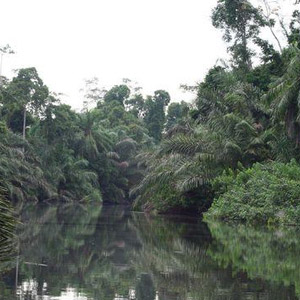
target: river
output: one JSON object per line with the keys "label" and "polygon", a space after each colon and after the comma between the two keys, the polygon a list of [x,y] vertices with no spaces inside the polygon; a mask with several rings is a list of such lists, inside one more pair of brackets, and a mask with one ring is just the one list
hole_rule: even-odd
{"label": "river", "polygon": [[169,217],[150,217],[140,213],[131,213],[128,208],[120,206],[80,205],[75,204],[59,205],[44,205],[26,205],[20,214],[21,222],[18,226],[16,242],[11,255],[0,263],[0,300],[20,299],[25,300],[95,300],[211,300],[264,299],[277,300],[300,299],[300,232],[293,228],[269,230],[265,228],[255,228],[243,225],[230,226],[220,223],[205,224],[196,218],[175,216]]}

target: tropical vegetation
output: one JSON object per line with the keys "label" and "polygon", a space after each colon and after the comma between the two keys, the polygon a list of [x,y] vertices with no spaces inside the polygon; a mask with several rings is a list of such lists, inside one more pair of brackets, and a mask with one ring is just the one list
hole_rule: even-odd
{"label": "tropical vegetation", "polygon": [[263,223],[271,224],[282,223],[292,225],[299,224],[300,211],[300,168],[297,162],[294,160],[287,164],[279,162],[259,163],[255,163],[251,168],[239,170],[235,173],[231,170],[216,178],[213,183],[214,189],[219,192],[219,196],[215,195],[215,199],[210,210],[205,215],[206,218],[219,218],[225,220],[249,222],[258,224]]}
{"label": "tropical vegetation", "polygon": [[[218,218],[229,221],[238,221],[267,223],[300,224],[298,182],[300,134],[299,128],[299,78],[300,47],[298,43],[299,23],[298,6],[291,17],[289,27],[285,26],[278,12],[270,10],[271,2],[263,1],[265,7],[256,7],[251,1],[219,0],[212,14],[212,24],[222,31],[224,40],[228,45],[229,61],[221,61],[211,68],[202,82],[193,87],[185,86],[187,90],[196,92],[196,99],[188,108],[188,112],[182,113],[171,126],[165,127],[164,140],[153,150],[138,155],[146,169],[146,173],[142,180],[131,190],[137,208],[151,209],[160,212],[183,210],[187,208],[200,212],[208,211],[206,218]],[[274,38],[274,43],[262,38],[266,30],[270,30]],[[184,106],[180,110],[170,106],[170,113],[185,111]],[[283,35],[277,36],[278,29],[277,24],[283,31]]]}
{"label": "tropical vegetation", "polygon": [[[0,97],[0,186],[4,196],[11,202],[71,201],[82,202],[95,201],[109,203],[131,203],[134,208],[160,213],[182,211],[203,213],[208,210],[207,216],[230,220],[270,223],[299,224],[300,219],[298,179],[300,154],[300,47],[299,32],[300,24],[298,3],[294,4],[295,10],[289,19],[283,20],[278,10],[271,10],[272,2],[263,0],[264,7],[259,7],[248,0],[219,0],[212,13],[212,25],[222,31],[224,40],[228,46],[229,60],[218,61],[208,72],[203,80],[194,86],[182,86],[187,90],[195,93],[194,103],[173,102],[166,90],[157,90],[151,95],[145,95],[141,89],[128,79],[106,90],[100,88],[96,78],[87,81],[84,90],[84,109],[79,112],[60,102],[60,96],[50,91],[34,68],[19,69],[13,79],[1,78]],[[8,46],[0,49],[2,53],[12,52]],[[274,39],[265,38],[267,30]]]}

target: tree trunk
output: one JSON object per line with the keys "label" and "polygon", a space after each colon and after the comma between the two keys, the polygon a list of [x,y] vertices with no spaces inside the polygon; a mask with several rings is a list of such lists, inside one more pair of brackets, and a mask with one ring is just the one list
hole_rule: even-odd
{"label": "tree trunk", "polygon": [[251,70],[252,68],[252,64],[250,54],[248,49],[248,45],[246,29],[246,24],[243,25],[242,34],[242,42],[243,52],[242,56],[243,62],[247,69],[247,71]]}
{"label": "tree trunk", "polygon": [[263,0],[263,1],[265,8],[266,12],[265,16],[268,22],[268,23],[267,27],[268,26],[273,36],[276,40],[280,50],[280,53],[282,53],[282,47],[279,39],[275,33],[271,25],[270,19],[271,21],[272,10],[270,6],[269,5],[267,0]]}
{"label": "tree trunk", "polygon": [[23,117],[23,134],[22,134],[24,141],[26,138],[26,105],[24,106]]}

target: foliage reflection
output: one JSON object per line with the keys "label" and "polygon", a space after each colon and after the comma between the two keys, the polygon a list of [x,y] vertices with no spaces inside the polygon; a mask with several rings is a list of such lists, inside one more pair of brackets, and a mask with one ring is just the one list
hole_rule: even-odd
{"label": "foliage reflection", "polygon": [[299,236],[292,231],[270,231],[240,226],[235,228],[216,223],[207,225],[191,218],[174,218],[148,217],[143,214],[131,214],[124,207],[87,205],[83,206],[71,204],[62,206],[30,205],[24,209],[18,237],[18,258],[7,263],[0,276],[0,300],[17,299],[30,300],[37,299],[116,299],[141,299],[146,300],[189,299],[193,300],[200,299],[299,299],[299,264],[297,259],[300,252]]}

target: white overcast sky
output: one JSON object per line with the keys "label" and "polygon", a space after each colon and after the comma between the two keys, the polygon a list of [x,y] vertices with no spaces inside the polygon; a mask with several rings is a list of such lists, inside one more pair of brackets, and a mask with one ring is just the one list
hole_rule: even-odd
{"label": "white overcast sky", "polygon": [[217,0],[77,0],[1,0],[0,33],[0,45],[10,44],[17,54],[3,58],[3,75],[11,78],[13,69],[36,66],[40,76],[52,91],[65,94],[64,101],[76,108],[80,108],[83,101],[79,91],[84,85],[84,80],[97,76],[101,87],[110,87],[121,82],[121,78],[130,78],[144,88],[144,92],[148,94],[158,89],[164,89],[170,92],[173,101],[179,101],[183,99],[190,99],[192,95],[184,95],[179,88],[180,84],[193,84],[203,78],[208,69],[214,65],[217,59],[226,57],[226,46],[222,40],[222,33],[212,27],[210,18],[212,9],[216,4]]}

